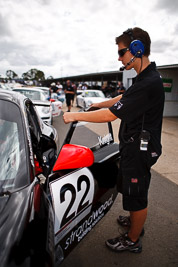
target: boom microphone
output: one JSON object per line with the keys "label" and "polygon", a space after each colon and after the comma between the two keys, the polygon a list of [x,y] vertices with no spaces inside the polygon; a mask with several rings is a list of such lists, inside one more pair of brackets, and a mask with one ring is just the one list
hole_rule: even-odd
{"label": "boom microphone", "polygon": [[133,57],[132,57],[130,61],[127,63],[126,64],[126,65],[121,67],[120,70],[121,71],[122,71],[128,67],[126,66],[129,66],[133,61],[134,63],[134,59],[137,57],[135,56]]}

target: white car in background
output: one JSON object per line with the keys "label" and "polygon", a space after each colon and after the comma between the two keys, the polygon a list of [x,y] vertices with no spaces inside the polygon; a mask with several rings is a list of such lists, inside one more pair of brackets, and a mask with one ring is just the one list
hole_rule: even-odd
{"label": "white car in background", "polygon": [[84,90],[81,94],[77,95],[76,100],[77,107],[78,106],[84,108],[88,108],[91,104],[96,103],[102,102],[108,100],[108,98],[106,98],[104,94],[101,90],[96,90],[91,89],[87,90]]}
{"label": "white car in background", "polygon": [[38,114],[44,122],[49,123],[47,124],[52,124],[52,105],[50,101],[46,100],[46,96],[43,90],[35,88],[22,87],[20,88],[13,88],[13,91],[19,92],[20,93],[31,99],[35,106],[37,110]]}
{"label": "white car in background", "polygon": [[36,87],[31,87],[31,88],[43,90],[43,92],[44,92],[46,96],[46,100],[48,100],[50,95],[50,88],[48,87],[38,87],[34,86]]}
{"label": "white car in background", "polygon": [[[53,98],[49,96],[51,95],[50,91],[50,88],[48,87],[34,87],[40,89],[44,91],[46,95],[46,99],[49,100],[51,99],[49,98]],[[57,97],[55,97],[56,102],[57,100],[63,103],[65,100],[65,95],[63,90],[61,90],[61,92],[57,94]],[[57,93],[53,93],[51,94],[55,94]]]}
{"label": "white car in background", "polygon": [[52,116],[55,117],[60,115],[61,113],[63,103],[64,99],[61,94],[60,97],[58,94],[54,93],[51,94],[50,89],[49,87],[38,87],[34,86],[36,87],[30,87],[34,89],[39,89],[43,91],[44,92],[46,96],[46,100],[50,101],[52,106]]}
{"label": "white car in background", "polygon": [[50,100],[52,104],[52,113],[53,117],[56,117],[60,115],[61,113],[62,108],[63,104],[63,102],[59,101],[58,95],[56,93],[52,93],[51,96]]}

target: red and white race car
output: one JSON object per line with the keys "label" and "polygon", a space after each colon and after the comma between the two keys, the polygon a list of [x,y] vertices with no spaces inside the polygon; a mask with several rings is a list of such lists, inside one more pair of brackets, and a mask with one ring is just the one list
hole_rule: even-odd
{"label": "red and white race car", "polygon": [[55,117],[59,116],[61,113],[63,103],[62,102],[58,100],[58,95],[56,93],[52,93],[51,96],[50,100],[52,104],[52,116]]}

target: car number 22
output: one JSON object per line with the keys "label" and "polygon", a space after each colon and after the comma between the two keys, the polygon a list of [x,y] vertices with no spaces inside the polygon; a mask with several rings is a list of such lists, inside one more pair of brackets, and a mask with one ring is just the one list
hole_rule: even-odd
{"label": "car number 22", "polygon": [[[78,170],[60,178],[50,183],[50,188],[55,214],[55,235],[58,235],[57,240],[58,242],[76,225],[75,221],[80,222],[91,210],[91,205],[93,200],[94,194],[94,179],[92,173],[87,168],[83,168]],[[77,217],[77,221],[73,219]]]}

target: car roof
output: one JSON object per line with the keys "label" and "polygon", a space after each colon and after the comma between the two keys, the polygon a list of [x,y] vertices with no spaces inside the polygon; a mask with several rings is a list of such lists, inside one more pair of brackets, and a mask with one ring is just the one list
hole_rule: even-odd
{"label": "car roof", "polygon": [[25,106],[24,105],[25,100],[29,101],[28,102],[33,104],[33,103],[30,99],[19,92],[19,93],[15,91],[7,90],[0,90],[0,99],[3,100],[9,101],[14,103],[19,106],[21,110],[24,110]]}
{"label": "car roof", "polygon": [[44,91],[42,89],[36,88],[22,87],[17,87],[13,88],[14,92],[16,90],[21,90],[23,91],[26,90],[34,92],[33,91],[35,92],[36,91],[44,93]]}
{"label": "car roof", "polygon": [[18,95],[17,92],[9,90],[0,90],[0,99],[8,100],[14,102],[18,103],[19,104],[27,98],[28,97],[26,97],[23,95],[19,93]]}
{"label": "car roof", "polygon": [[50,88],[48,87],[32,87],[32,90],[34,88],[35,89],[46,90],[50,90]]}

